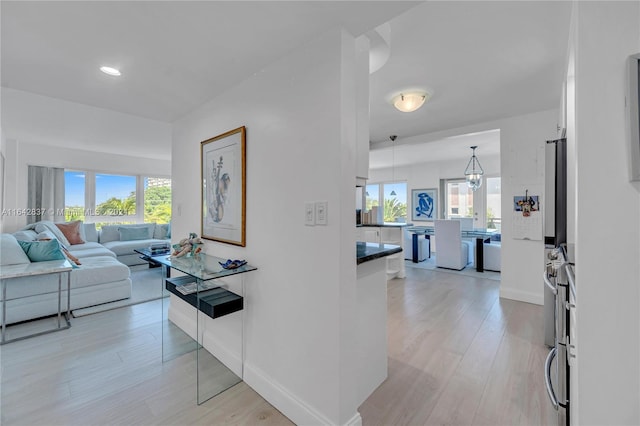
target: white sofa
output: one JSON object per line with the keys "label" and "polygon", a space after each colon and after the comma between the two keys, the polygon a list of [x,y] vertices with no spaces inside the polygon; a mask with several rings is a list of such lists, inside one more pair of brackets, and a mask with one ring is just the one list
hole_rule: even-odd
{"label": "white sofa", "polygon": [[[68,249],[69,253],[79,259],[81,264],[71,272],[71,310],[124,299],[131,297],[131,283],[129,266],[147,263],[133,249],[147,248],[151,243],[168,242],[169,225],[144,224],[103,226],[102,230],[97,231],[94,224],[81,224],[80,235],[85,242],[81,244],[71,244],[53,222],[43,221],[28,226],[24,229],[13,234],[2,234],[2,248],[0,259],[0,266],[30,262],[17,241],[35,241],[39,235],[57,239]],[[7,324],[33,319],[57,313],[57,275],[44,276],[11,279],[7,280]],[[148,238],[121,241],[120,228],[146,228]],[[66,310],[66,291],[64,291],[62,309]]]}
{"label": "white sofa", "polygon": [[[128,298],[131,296],[131,281],[129,268],[117,260],[114,253],[96,243],[89,243],[69,251],[80,260],[81,265],[71,271],[71,287],[70,308],[76,309]],[[7,293],[7,304],[6,320],[7,324],[48,316],[57,313],[57,275],[41,275],[37,276],[6,279]],[[0,266],[30,262],[14,236],[10,234],[0,234],[1,248]],[[67,305],[66,286],[63,286],[62,299],[62,309],[66,311]],[[2,307],[0,302],[0,318]]]}
{"label": "white sofa", "polygon": [[[149,245],[157,243],[168,242],[169,228],[167,224],[160,224],[150,223],[148,224],[116,225],[106,225],[98,232],[97,241],[104,247],[112,251],[116,256],[119,261],[129,266],[137,265],[146,263],[146,261],[140,258],[139,254],[134,252],[135,249],[140,249],[149,247]],[[120,228],[140,228],[146,226],[148,234],[148,238],[132,240],[120,240]]]}

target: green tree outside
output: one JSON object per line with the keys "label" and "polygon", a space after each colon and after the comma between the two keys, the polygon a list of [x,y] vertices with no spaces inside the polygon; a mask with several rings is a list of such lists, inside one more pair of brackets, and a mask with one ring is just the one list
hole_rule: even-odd
{"label": "green tree outside", "polygon": [[157,187],[150,187],[145,190],[144,199],[144,222],[151,223],[168,223],[171,219],[171,187],[165,186],[161,186]]}
{"label": "green tree outside", "polygon": [[396,219],[401,217],[406,218],[407,212],[407,204],[399,202],[396,198],[384,199],[384,222],[396,222]]}

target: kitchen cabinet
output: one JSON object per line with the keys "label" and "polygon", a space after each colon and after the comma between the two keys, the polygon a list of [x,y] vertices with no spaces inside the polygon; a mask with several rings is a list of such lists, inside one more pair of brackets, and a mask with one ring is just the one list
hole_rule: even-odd
{"label": "kitchen cabinet", "polygon": [[[357,229],[358,240],[367,242],[376,243],[391,244],[399,246],[404,250],[403,225],[387,225],[371,226],[365,225]],[[404,255],[402,252],[386,257],[387,267],[387,279],[400,278],[406,277],[404,261]]]}

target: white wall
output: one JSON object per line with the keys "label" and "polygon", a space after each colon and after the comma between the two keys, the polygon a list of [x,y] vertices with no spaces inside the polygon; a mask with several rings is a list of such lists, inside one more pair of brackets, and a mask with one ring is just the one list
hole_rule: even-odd
{"label": "white wall", "polygon": [[627,56],[640,51],[640,2],[574,2],[576,21],[571,49],[575,49],[576,115],[577,196],[576,229],[577,330],[578,336],[578,421],[585,425],[640,425],[640,246],[640,196],[637,188],[628,181],[626,127],[624,105]]}
{"label": "white wall", "polygon": [[2,101],[2,125],[4,136],[8,139],[97,152],[129,155],[135,157],[170,160],[171,148],[171,124],[77,103],[39,95],[28,92],[2,87],[0,93]]}
{"label": "white wall", "polygon": [[[200,233],[200,142],[243,125],[247,127],[247,179],[246,248],[207,241],[205,251],[218,257],[246,259],[259,270],[246,275],[245,346],[245,381],[293,421],[300,424],[344,424],[358,419],[356,401],[354,332],[355,328],[355,208],[355,43],[352,37],[334,30],[284,57],[177,122],[174,127],[172,159],[174,199],[173,212],[173,235],[185,235],[192,230]],[[304,203],[318,200],[328,201],[328,226],[304,227]]]}

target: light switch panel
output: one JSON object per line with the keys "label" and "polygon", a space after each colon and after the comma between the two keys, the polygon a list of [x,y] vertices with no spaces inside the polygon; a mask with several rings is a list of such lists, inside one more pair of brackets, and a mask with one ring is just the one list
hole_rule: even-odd
{"label": "light switch panel", "polygon": [[328,201],[317,201],[315,204],[315,221],[317,225],[327,225],[328,221]]}
{"label": "light switch panel", "polygon": [[305,225],[310,226],[314,226],[315,224],[315,204],[311,202],[307,203],[305,203]]}

